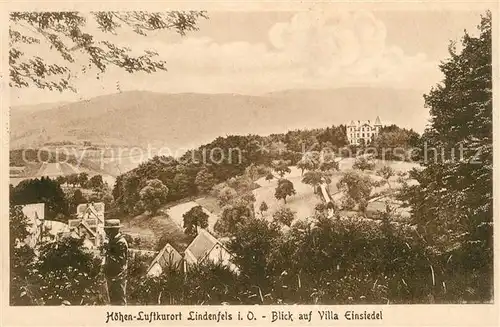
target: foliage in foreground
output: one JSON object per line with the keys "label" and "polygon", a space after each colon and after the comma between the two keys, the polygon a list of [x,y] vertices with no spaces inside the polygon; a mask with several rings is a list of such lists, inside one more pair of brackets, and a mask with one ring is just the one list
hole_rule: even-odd
{"label": "foliage in foreground", "polygon": [[[410,226],[390,224],[388,219],[382,222],[358,219],[329,218],[319,215],[312,219],[298,222],[286,229],[264,219],[252,218],[243,223],[227,246],[234,255],[233,262],[239,266],[239,274],[234,273],[224,266],[213,264],[208,264],[192,267],[185,273],[172,267],[168,268],[158,277],[145,277],[149,261],[139,256],[132,257],[129,264],[128,299],[130,304],[294,304],[409,303],[435,303],[487,302],[491,300],[489,293],[481,291],[490,287],[487,276],[463,270],[456,260],[452,260],[425,244]],[[39,259],[25,265],[24,269],[12,269],[11,285],[23,284],[31,293],[27,295],[11,288],[11,304],[16,305],[60,305],[64,300],[74,305],[104,304],[105,289],[101,283],[99,272],[100,264],[93,255],[85,252],[78,240],[66,239],[65,241],[47,245],[42,250]]]}
{"label": "foliage in foreground", "polygon": [[185,273],[169,268],[161,276],[141,278],[135,283],[130,284],[129,302],[136,304],[183,304],[187,305],[204,304],[334,304],[367,303],[379,304],[392,303],[441,303],[486,302],[491,300],[487,294],[480,291],[485,281],[484,276],[471,276],[456,269],[454,262],[424,244],[412,228],[393,225],[387,219],[384,223],[355,219],[329,219],[319,216],[307,222],[300,222],[285,230],[278,225],[261,219],[251,219],[241,226],[228,246],[235,256],[233,260],[239,267],[241,273],[235,274],[225,267],[214,264],[207,264],[194,267]]}
{"label": "foliage in foreground", "polygon": [[[145,51],[139,55],[135,55],[131,49],[103,39],[94,31],[90,32],[88,25],[89,20],[96,24],[100,32],[114,34],[128,30],[132,30],[140,36],[156,30],[170,30],[182,35],[190,31],[197,30],[198,21],[207,17],[205,12],[189,11],[151,12],[127,11],[119,12],[109,11],[84,13],[83,12],[10,12],[9,44],[10,87],[34,87],[45,89],[63,91],[68,89],[75,90],[72,81],[80,70],[84,74],[96,68],[98,80],[100,73],[104,73],[110,66],[118,67],[130,73],[139,72],[151,73],[166,69],[165,61],[158,59],[158,54],[154,51]],[[26,49],[29,44],[52,49],[56,55],[63,59],[63,64],[58,64],[38,54],[31,57]]]}

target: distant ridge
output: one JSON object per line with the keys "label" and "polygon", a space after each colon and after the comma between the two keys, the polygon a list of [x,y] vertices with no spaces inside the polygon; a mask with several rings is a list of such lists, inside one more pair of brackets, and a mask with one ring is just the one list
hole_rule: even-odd
{"label": "distant ridge", "polygon": [[291,90],[270,93],[260,96],[229,94],[202,94],[194,93],[168,94],[143,91],[133,91],[100,96],[87,100],[69,103],[34,105],[28,110],[24,107],[11,107],[11,148],[25,147],[41,140],[50,141],[80,141],[87,140],[91,142],[146,146],[150,144],[167,147],[173,151],[185,150],[210,141],[217,137],[232,134],[260,134],[264,135],[296,129],[318,128],[347,123],[352,120],[367,120],[380,116],[383,124],[390,122],[422,132],[427,121],[428,110],[424,108],[422,91],[376,88],[345,88],[324,90]]}

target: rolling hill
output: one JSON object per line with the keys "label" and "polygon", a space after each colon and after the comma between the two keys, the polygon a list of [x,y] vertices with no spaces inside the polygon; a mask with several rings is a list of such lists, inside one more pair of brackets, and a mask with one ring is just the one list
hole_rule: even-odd
{"label": "rolling hill", "polygon": [[217,137],[232,134],[260,134],[265,135],[294,129],[316,128],[347,123],[351,120],[375,119],[378,114],[384,123],[392,123],[422,131],[426,123],[427,111],[423,106],[423,98],[420,91],[370,88],[348,88],[325,90],[292,90],[257,96],[230,94],[168,94],[139,91],[126,92],[96,97],[91,99],[72,103],[57,103],[51,108],[44,103],[42,109],[31,106],[29,111],[18,107],[11,108],[11,148],[22,148],[42,142],[67,141],[87,141],[125,146],[140,146],[167,147],[175,154],[181,155],[185,150],[210,141]]}

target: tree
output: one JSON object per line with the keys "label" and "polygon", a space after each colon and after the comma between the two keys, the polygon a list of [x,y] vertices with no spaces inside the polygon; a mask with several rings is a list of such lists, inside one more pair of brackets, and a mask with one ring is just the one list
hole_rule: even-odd
{"label": "tree", "polygon": [[368,176],[362,175],[355,171],[349,171],[344,173],[337,184],[338,189],[344,192],[344,206],[350,209],[357,204],[360,210],[360,211],[364,212],[368,203],[368,200],[372,190],[373,189],[372,182]]}
{"label": "tree", "polygon": [[83,172],[78,175],[78,183],[79,183],[81,187],[85,187],[88,180],[88,174],[85,172]]}
{"label": "tree", "polygon": [[25,216],[20,207],[11,206],[9,214],[9,227],[10,235],[9,239],[10,249],[10,305],[28,305],[33,304],[37,300],[32,296],[31,289],[31,278],[32,264],[35,257],[34,249],[23,243],[30,234],[29,230],[30,226],[29,219]]}
{"label": "tree", "polygon": [[270,172],[265,176],[265,180],[270,181],[274,178],[274,175]]}
{"label": "tree", "polygon": [[87,200],[80,189],[76,189],[73,194],[69,202],[70,204],[70,211],[73,213],[75,213],[78,205],[83,203],[87,203],[88,202]]}
{"label": "tree", "polygon": [[99,276],[100,268],[100,259],[94,256],[92,252],[85,250],[82,239],[76,239],[71,237],[67,237],[55,242],[41,245],[39,258],[34,267],[38,273],[33,281],[33,285],[37,289],[33,291],[40,302],[46,305],[61,305],[62,301],[67,301],[73,305],[88,305],[103,304],[104,298],[99,293],[100,286],[105,281]]}
{"label": "tree", "polygon": [[135,208],[136,204],[140,202],[139,190],[141,189],[140,185],[141,181],[134,170],[123,175],[118,176],[116,180],[115,185],[113,189],[113,197],[115,200],[117,207],[122,210],[126,214],[137,214],[141,212],[135,212]]}
{"label": "tree", "polygon": [[194,180],[188,176],[188,174],[184,172],[178,172],[175,176],[173,180],[173,185],[174,189],[171,191],[176,193],[175,194],[177,198],[182,198],[190,195],[195,193],[195,189]]}
{"label": "tree", "polygon": [[362,171],[367,170],[373,170],[375,166],[375,163],[372,161],[367,159],[366,156],[359,156],[361,157],[357,157],[353,165],[353,169],[358,169]]}
{"label": "tree", "polygon": [[11,205],[22,205],[36,203],[45,203],[45,219],[54,220],[59,213],[65,216],[68,214],[68,209],[67,200],[61,186],[56,181],[46,177],[42,177],[39,179],[35,179],[25,180],[21,182],[15,187],[12,190],[10,195]]}
{"label": "tree", "polygon": [[145,187],[141,189],[139,193],[141,204],[145,209],[149,211],[151,215],[156,214],[161,205],[165,203],[168,193],[168,189],[161,181],[157,179],[148,180]]}
{"label": "tree", "polygon": [[[141,12],[137,11],[121,12],[108,11],[104,12],[92,12],[88,14],[77,12],[10,12],[9,38],[10,87],[35,87],[45,89],[62,91],[69,89],[74,90],[71,83],[77,76],[77,71],[84,73],[93,69],[97,68],[97,78],[109,68],[113,66],[121,68],[130,73],[139,72],[151,73],[160,70],[166,70],[166,61],[154,59],[159,55],[154,51],[146,51],[142,54],[134,55],[132,49],[116,44],[104,39],[99,39],[99,33],[90,34],[86,30],[88,20],[92,20],[103,34],[114,34],[126,29],[132,30],[139,35],[145,35],[149,32],[157,30],[172,30],[182,35],[189,31],[197,30],[197,23],[200,18],[207,18],[204,12],[195,11],[183,12],[176,11],[164,12]],[[61,63],[54,63],[54,58],[42,58],[37,55],[29,56],[25,49],[31,45],[49,48],[54,55],[59,55]]]}
{"label": "tree", "polygon": [[325,181],[329,183],[331,182],[328,175],[321,171],[317,170],[312,170],[314,171],[309,171],[305,173],[303,179],[302,178],[302,183],[307,184],[312,186],[315,194],[317,191],[317,187],[322,183]]}
{"label": "tree", "polygon": [[312,170],[315,168],[316,164],[313,157],[310,153],[307,153],[302,156],[302,158],[297,162],[297,166],[300,170],[301,168],[301,175],[303,175],[305,170]]}
{"label": "tree", "polygon": [[94,189],[88,200],[90,200],[87,202],[103,202],[107,208],[112,207],[114,198],[113,197],[112,192],[108,184],[104,184],[102,187]]}
{"label": "tree", "polygon": [[375,139],[372,146],[377,149],[377,158],[384,160],[404,160],[408,159],[408,150],[412,150],[420,146],[420,135],[414,131],[410,129],[401,128],[396,125],[389,125],[381,128],[379,133]]}
{"label": "tree", "polygon": [[62,176],[57,176],[56,178],[56,182],[60,185],[65,184],[67,181],[66,176],[60,175]]}
{"label": "tree", "polygon": [[[444,80],[424,96],[426,107],[430,109],[430,125],[422,137],[429,147],[446,150],[455,149],[455,157],[443,158],[439,156],[422,160],[423,170],[414,170],[409,174],[418,181],[418,185],[408,186],[403,189],[402,198],[412,207],[412,220],[418,227],[421,234],[433,247],[447,259],[445,266],[447,270],[453,270],[457,280],[463,279],[462,289],[469,289],[485,302],[493,298],[493,144],[492,101],[492,44],[491,37],[492,23],[491,12],[488,11],[481,19],[478,36],[472,36],[466,32],[461,40],[461,52],[457,50],[453,42],[449,48],[450,57],[441,63],[440,68],[444,75]],[[460,155],[460,148],[465,149]]]}
{"label": "tree", "polygon": [[266,212],[269,208],[266,202],[264,201],[263,200],[259,207],[259,211],[260,211],[262,218],[263,216],[265,211]]}
{"label": "tree", "polygon": [[319,160],[319,164],[318,168],[322,171],[329,171],[333,169],[338,170],[339,170],[339,165],[337,161],[335,161],[336,158],[334,153],[329,149],[325,149],[320,153]]}
{"label": "tree", "polygon": [[273,221],[287,226],[290,227],[292,222],[295,218],[295,214],[291,209],[286,207],[283,207],[279,209],[273,214]]}
{"label": "tree", "polygon": [[216,183],[216,181],[212,173],[210,173],[208,169],[204,166],[197,174],[195,179],[195,183],[199,192],[202,193],[207,193]]}
{"label": "tree", "polygon": [[241,200],[245,202],[246,202],[253,207],[253,203],[255,203],[256,199],[254,194],[250,191],[242,194],[239,198]]}
{"label": "tree", "polygon": [[389,187],[390,189],[391,187],[389,180],[391,177],[395,175],[395,172],[393,168],[387,165],[384,166],[378,170],[377,171],[377,175],[381,177],[385,180]]}
{"label": "tree", "polygon": [[326,205],[323,201],[318,203],[315,206],[315,212],[319,214],[320,214],[326,211],[327,210],[327,206]]}
{"label": "tree", "polygon": [[197,227],[204,228],[208,227],[208,214],[205,213],[202,206],[199,205],[192,208],[183,215],[183,225],[186,234],[193,236],[197,236]]}
{"label": "tree", "polygon": [[262,168],[257,166],[253,163],[252,162],[245,170],[245,174],[252,182],[256,180],[261,176],[262,172],[261,173]]}
{"label": "tree", "polygon": [[251,285],[255,285],[261,289],[266,289],[271,281],[270,277],[272,268],[270,267],[271,253],[276,245],[276,241],[280,238],[281,234],[277,225],[269,222],[263,219],[252,219],[243,224],[239,228],[234,231],[234,237],[228,245],[228,250],[234,255],[233,262],[240,268],[242,277],[246,279]]}
{"label": "tree", "polygon": [[285,204],[286,204],[286,197],[289,196],[296,194],[293,183],[290,181],[286,179],[280,179],[277,186],[275,190],[275,196],[277,200],[283,199]]}
{"label": "tree", "polygon": [[79,175],[75,173],[76,174],[71,174],[66,177],[66,179],[67,183],[74,187],[78,184],[79,184]]}
{"label": "tree", "polygon": [[104,182],[101,175],[94,175],[89,179],[87,183],[87,187],[96,190],[101,188],[104,186]]}
{"label": "tree", "polygon": [[232,188],[228,186],[224,186],[219,192],[217,196],[217,199],[220,206],[225,206],[230,203],[233,199],[235,199],[237,195],[236,191]]}
{"label": "tree", "polygon": [[244,199],[236,199],[232,203],[227,205],[222,209],[222,213],[220,219],[216,223],[214,227],[215,231],[222,235],[232,235],[244,225],[247,221],[255,219],[254,213],[253,204],[243,200]]}
{"label": "tree", "polygon": [[168,244],[173,244],[175,243],[169,234],[163,234],[159,239],[156,244],[155,247],[155,251],[160,251]]}
{"label": "tree", "polygon": [[291,169],[289,168],[290,162],[288,161],[282,160],[278,160],[274,162],[273,162],[272,166],[273,170],[277,172],[280,177],[283,178],[284,175],[291,172]]}
{"label": "tree", "polygon": [[334,161],[325,161],[327,162],[322,162],[319,167],[320,170],[323,171],[329,171],[334,169],[335,170],[339,170],[339,167],[338,162]]}

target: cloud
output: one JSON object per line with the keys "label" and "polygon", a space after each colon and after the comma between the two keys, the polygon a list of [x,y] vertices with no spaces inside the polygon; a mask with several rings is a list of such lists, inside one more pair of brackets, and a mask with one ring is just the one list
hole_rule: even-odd
{"label": "cloud", "polygon": [[[145,48],[149,47],[155,49],[169,64],[168,79],[178,81],[174,88],[197,92],[233,92],[252,93],[299,87],[305,88],[310,87],[322,88],[355,85],[373,85],[414,88],[427,87],[432,78],[436,78],[437,66],[435,62],[429,62],[423,53],[412,56],[406,55],[400,47],[386,44],[386,28],[383,22],[379,20],[371,12],[299,12],[287,22],[276,23],[268,32],[268,43],[256,43],[240,42],[218,43],[209,38],[188,37],[179,42],[167,44],[160,42],[142,44]],[[179,85],[188,81],[191,84]]]}
{"label": "cloud", "polygon": [[141,89],[164,92],[242,93],[253,94],[293,88],[325,88],[358,85],[427,89],[439,79],[437,63],[428,61],[425,54],[408,55],[396,45],[386,44],[387,31],[383,22],[367,11],[347,12],[322,12],[310,11],[295,14],[289,21],[276,23],[269,30],[262,43],[238,42],[217,43],[212,38],[190,36],[173,41],[163,37],[161,33],[156,33],[155,37],[144,37],[131,34],[106,37],[119,44],[128,46],[136,51],[155,50],[161,58],[167,61],[169,71],[152,74],[130,74],[118,69],[110,69],[96,85],[95,76],[80,76],[76,85],[85,96],[115,92],[117,80],[123,90]]}

